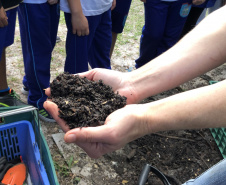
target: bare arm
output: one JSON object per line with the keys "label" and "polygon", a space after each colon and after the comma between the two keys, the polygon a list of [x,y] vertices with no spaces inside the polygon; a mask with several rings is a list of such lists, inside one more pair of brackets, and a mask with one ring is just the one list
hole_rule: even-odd
{"label": "bare arm", "polygon": [[131,73],[129,73],[125,83],[130,84],[130,89],[132,89],[133,95],[137,102],[149,96],[154,95],[167,90],[171,89],[208,71],[217,67],[222,64],[226,61],[226,44],[225,40],[226,36],[226,21],[224,18],[226,15],[226,7],[223,7],[218,10],[214,12],[202,21],[199,25],[183,38],[173,47],[166,52],[150,62],[144,66],[138,69]]}
{"label": "bare arm", "polygon": [[73,31],[72,29],[73,34],[77,34],[78,36],[82,36],[89,35],[89,27],[87,19],[84,15],[82,9],[80,0],[68,0],[68,2],[71,12],[71,17],[72,25]]}
{"label": "bare arm", "polygon": [[8,18],[4,9],[3,6],[1,6],[0,11],[0,28],[3,27],[7,26],[8,24]]}

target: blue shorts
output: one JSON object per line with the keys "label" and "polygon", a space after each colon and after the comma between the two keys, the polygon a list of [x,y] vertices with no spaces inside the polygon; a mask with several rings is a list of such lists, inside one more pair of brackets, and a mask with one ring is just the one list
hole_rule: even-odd
{"label": "blue shorts", "polygon": [[3,49],[13,44],[14,42],[15,27],[16,17],[17,8],[12,9],[7,11],[6,12],[8,19],[8,26],[6,26],[2,28],[0,28],[0,60],[1,58],[1,54],[2,56]]}
{"label": "blue shorts", "polygon": [[124,28],[125,24],[129,11],[132,0],[116,0],[116,6],[114,10],[113,9],[111,17],[112,21],[112,32],[118,33],[122,33]]}

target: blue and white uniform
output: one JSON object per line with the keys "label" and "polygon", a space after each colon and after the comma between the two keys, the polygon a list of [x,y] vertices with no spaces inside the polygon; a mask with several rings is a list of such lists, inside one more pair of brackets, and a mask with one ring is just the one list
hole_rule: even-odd
{"label": "blue and white uniform", "polygon": [[128,15],[132,0],[116,0],[116,6],[112,11],[112,16],[111,14],[112,22],[112,32],[117,33],[122,33],[125,25],[126,20]]}
{"label": "blue and white uniform", "polygon": [[81,4],[83,13],[86,17],[88,21],[90,34],[87,36],[78,36],[72,33],[71,15],[67,0],[60,0],[60,6],[61,10],[65,12],[65,19],[68,31],[67,30],[66,47],[66,54],[67,54],[66,58],[64,71],[74,74],[79,72],[83,72],[88,70],[88,62],[92,68],[104,68],[111,69],[110,60],[110,52],[112,36],[111,35],[111,12],[112,0],[94,0],[87,2],[88,1],[81,0]]}
{"label": "blue and white uniform", "polygon": [[135,61],[136,63],[136,67],[138,68],[150,61],[173,46],[178,40],[182,31],[184,25],[191,8],[192,0],[148,0],[144,3],[145,13],[145,24],[143,27],[142,33],[140,41],[140,54],[139,58]]}
{"label": "blue and white uniform", "polygon": [[58,27],[60,13],[58,4],[51,5],[45,0],[24,0],[20,5],[18,10],[20,31],[21,35],[22,50],[24,59],[25,75],[23,80],[23,84],[28,88],[29,88],[28,103],[40,109],[43,109],[43,104],[47,97],[44,91],[49,86],[50,80],[50,69],[51,55],[56,42],[56,39]]}

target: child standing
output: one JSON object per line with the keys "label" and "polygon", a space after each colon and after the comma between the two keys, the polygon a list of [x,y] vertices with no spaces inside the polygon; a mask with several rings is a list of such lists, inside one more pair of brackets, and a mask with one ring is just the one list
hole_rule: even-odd
{"label": "child standing", "polygon": [[14,41],[15,27],[17,8],[17,7],[22,0],[14,0],[10,1],[6,0],[0,0],[0,107],[6,107],[11,106],[24,105],[24,103],[19,100],[15,94],[15,92],[11,89],[8,86],[6,72],[6,53],[5,51],[8,46],[12,45]]}
{"label": "child standing", "polygon": [[110,53],[110,56],[111,58],[114,48],[117,38],[117,35],[120,33],[122,33],[125,25],[126,20],[128,15],[132,0],[116,0],[116,6],[112,12],[111,18],[112,20],[112,41]]}
{"label": "child standing", "polygon": [[25,74],[23,81],[24,88],[22,92],[24,93],[29,90],[28,99],[28,104],[35,106],[39,109],[39,116],[41,120],[49,122],[55,122],[55,120],[47,113],[43,107],[43,103],[47,98],[44,91],[49,86],[50,80],[50,69],[51,55],[55,45],[56,41],[59,19],[60,14],[58,4],[58,0],[24,0],[20,5],[18,10],[21,39],[23,56],[24,60]]}
{"label": "child standing", "polygon": [[60,3],[61,10],[65,12],[65,19],[68,31],[67,30],[66,47],[66,58],[64,71],[74,74],[79,72],[83,72],[88,70],[88,62],[92,68],[104,68],[111,69],[110,60],[110,56],[111,38],[111,9],[113,9],[115,5],[115,0],[93,0],[88,2],[83,0],[61,0]]}
{"label": "child standing", "polygon": [[144,1],[145,15],[145,24],[143,27],[142,33],[140,41],[140,54],[139,58],[135,61],[136,63],[136,67],[138,68],[150,61],[164,52],[174,45],[178,41],[183,28],[190,11],[192,4],[192,2],[197,3],[202,3],[206,0],[199,0],[201,1],[193,0],[141,0]]}

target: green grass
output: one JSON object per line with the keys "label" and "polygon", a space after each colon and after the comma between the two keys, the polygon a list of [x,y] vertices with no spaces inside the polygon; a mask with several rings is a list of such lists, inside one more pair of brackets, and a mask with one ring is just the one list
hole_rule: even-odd
{"label": "green grass", "polygon": [[136,1],[132,1],[130,9],[126,22],[123,32],[123,33],[118,35],[116,45],[117,48],[117,45],[123,45],[127,43],[130,43],[135,40],[139,40],[140,38],[141,33],[143,25],[144,25],[144,18],[143,7],[143,3],[139,1],[135,0]]}

